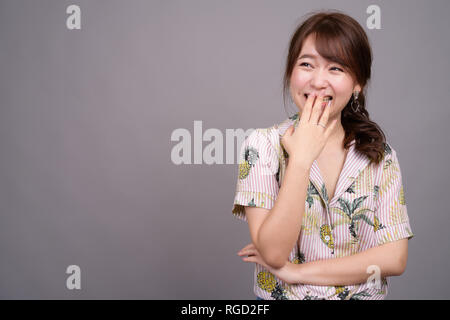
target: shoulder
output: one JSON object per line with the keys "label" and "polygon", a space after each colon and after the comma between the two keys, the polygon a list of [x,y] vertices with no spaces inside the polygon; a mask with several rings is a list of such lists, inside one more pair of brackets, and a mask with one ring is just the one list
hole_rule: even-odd
{"label": "shoulder", "polygon": [[390,175],[388,176],[395,175],[399,175],[400,173],[400,165],[397,152],[392,145],[387,140],[384,144],[384,155],[382,160],[379,165],[379,170],[385,174]]}
{"label": "shoulder", "polygon": [[276,133],[272,127],[266,128],[257,128],[252,131],[245,139],[243,144],[241,148],[241,157],[246,161],[250,163],[256,164],[258,159],[266,159],[263,161],[268,161],[268,159],[272,159],[269,161],[274,161],[276,157],[276,141],[275,137]]}
{"label": "shoulder", "polygon": [[398,161],[397,158],[397,153],[390,142],[386,141],[387,142],[383,143],[384,149],[384,153],[383,162]]}
{"label": "shoulder", "polygon": [[260,140],[264,140],[269,142],[275,149],[278,149],[280,145],[280,140],[283,135],[288,128],[292,125],[296,125],[298,121],[298,113],[278,123],[276,123],[269,127],[265,128],[259,128],[254,131],[254,137],[259,137]]}
{"label": "shoulder", "polygon": [[281,157],[283,150],[281,143],[281,138],[289,127],[298,123],[298,113],[278,123],[276,123],[269,127],[263,128],[257,128],[245,139],[249,140],[246,143],[247,146],[254,146],[256,149],[265,150]]}
{"label": "shoulder", "polygon": [[245,139],[242,150],[243,154],[251,153],[273,157],[277,156],[279,157],[282,151],[280,139],[284,134],[288,127],[292,125],[297,117],[295,115],[280,122],[268,127],[262,127],[254,129]]}
{"label": "shoulder", "polygon": [[273,127],[276,131],[278,135],[278,138],[281,138],[289,127],[293,125],[296,126],[299,120],[299,113],[297,113],[292,116],[284,120],[280,123],[274,125]]}

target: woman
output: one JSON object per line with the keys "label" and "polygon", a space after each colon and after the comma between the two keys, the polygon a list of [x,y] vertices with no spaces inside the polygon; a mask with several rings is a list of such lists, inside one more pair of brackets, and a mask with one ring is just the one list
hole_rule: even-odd
{"label": "woman", "polygon": [[372,53],[368,39],[362,27],[352,18],[338,11],[314,13],[298,27],[291,38],[284,77],[283,97],[287,92],[299,110],[297,114],[274,126],[253,131],[243,143],[233,213],[238,218],[248,222],[252,243],[244,247],[237,255],[243,256],[243,261],[255,263],[254,292],[259,299],[384,299],[388,289],[387,277],[401,275],[406,267],[408,252],[408,240],[413,237],[407,212],[400,168],[395,150],[386,142],[384,134],[377,124],[370,120],[365,105],[365,93],[371,73]]}

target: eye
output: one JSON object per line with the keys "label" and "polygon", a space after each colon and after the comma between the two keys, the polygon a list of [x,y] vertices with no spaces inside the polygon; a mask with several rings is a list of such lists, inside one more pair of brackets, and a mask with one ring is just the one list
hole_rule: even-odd
{"label": "eye", "polygon": [[304,62],[299,65],[300,66],[307,65],[311,65],[308,63]]}
{"label": "eye", "polygon": [[344,71],[340,68],[336,67],[332,67],[331,69],[336,69],[342,72]]}
{"label": "eye", "polygon": [[[339,71],[343,72],[343,69],[337,67],[333,67],[330,69],[335,69]],[[308,65],[310,66],[310,64],[306,62],[301,63],[299,66],[303,66]]]}

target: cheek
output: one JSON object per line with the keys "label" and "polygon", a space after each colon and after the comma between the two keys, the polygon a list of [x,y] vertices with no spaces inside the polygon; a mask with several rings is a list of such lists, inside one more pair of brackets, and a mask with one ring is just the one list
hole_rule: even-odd
{"label": "cheek", "polygon": [[337,100],[332,103],[332,109],[330,110],[333,115],[340,114],[348,101],[345,97],[340,96],[340,97],[336,99]]}
{"label": "cheek", "polygon": [[339,94],[337,101],[337,102],[342,110],[348,102],[351,98],[351,92],[349,96],[348,90],[347,92],[343,92]]}
{"label": "cheek", "polygon": [[308,83],[309,79],[308,75],[304,72],[296,72],[295,70],[292,74],[291,79],[291,88],[296,92],[303,89],[307,83]]}

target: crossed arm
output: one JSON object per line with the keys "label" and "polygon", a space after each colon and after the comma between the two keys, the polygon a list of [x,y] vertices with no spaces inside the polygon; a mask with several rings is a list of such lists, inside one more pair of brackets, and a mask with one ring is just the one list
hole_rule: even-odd
{"label": "crossed arm", "polygon": [[275,269],[267,264],[262,258],[253,243],[249,244],[240,251],[237,255],[244,256],[243,261],[259,263],[280,279],[290,284],[294,284],[298,283],[315,285],[334,286],[352,285],[356,284],[365,283],[371,275],[373,271],[368,270],[369,266],[374,265],[379,268],[381,278],[389,276],[399,276],[405,271],[407,262],[408,252],[408,239],[402,239],[368,249],[362,252],[349,256],[333,259],[321,260],[300,264],[295,264],[287,261],[283,267]]}

